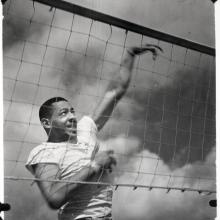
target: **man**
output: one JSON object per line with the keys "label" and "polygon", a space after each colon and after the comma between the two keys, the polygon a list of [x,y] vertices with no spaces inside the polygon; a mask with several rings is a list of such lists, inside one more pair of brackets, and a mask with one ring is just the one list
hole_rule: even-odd
{"label": "man", "polygon": [[[77,123],[74,109],[66,99],[59,97],[52,98],[45,102],[41,107],[39,113],[41,122],[48,136],[47,142],[43,143],[32,150],[26,164],[27,169],[37,178],[39,178],[43,181],[37,181],[39,187],[44,197],[51,208],[56,209],[60,209],[59,214],[59,219],[84,220],[112,219],[111,213],[112,207],[112,188],[104,185],[90,184],[80,184],[75,181],[99,182],[102,177],[102,181],[106,181],[108,171],[112,169],[112,165],[116,165],[116,161],[113,155],[113,151],[99,151],[99,145],[97,139],[97,132],[105,125],[117,103],[125,93],[128,88],[136,55],[140,55],[146,52],[151,52],[154,59],[161,48],[155,45],[148,44],[142,47],[133,47],[128,50],[125,58],[122,62],[117,78],[113,80],[109,85],[102,101],[100,102],[91,116],[85,116]],[[56,182],[48,180],[63,180]]]}

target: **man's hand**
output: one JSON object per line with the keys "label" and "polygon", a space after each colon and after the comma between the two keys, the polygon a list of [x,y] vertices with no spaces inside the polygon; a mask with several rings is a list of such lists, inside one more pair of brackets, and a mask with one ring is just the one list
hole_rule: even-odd
{"label": "man's hand", "polygon": [[114,151],[113,150],[110,150],[106,151],[98,152],[95,156],[95,157],[93,161],[94,165],[97,166],[97,170],[95,171],[99,171],[101,168],[108,169],[111,173],[112,169],[112,165],[116,165],[116,160],[113,155]]}
{"label": "man's hand", "polygon": [[139,55],[140,55],[149,51],[150,52],[153,54],[153,60],[155,60],[157,56],[159,51],[162,52],[163,52],[162,48],[157,45],[151,44],[146,44],[140,47],[132,47],[127,50],[128,54],[132,56]]}

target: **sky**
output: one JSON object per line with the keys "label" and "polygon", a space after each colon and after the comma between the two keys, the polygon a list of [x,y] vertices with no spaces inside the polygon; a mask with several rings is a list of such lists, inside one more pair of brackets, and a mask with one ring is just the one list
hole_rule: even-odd
{"label": "sky", "polygon": [[[4,61],[4,103],[5,123],[4,128],[5,148],[5,175],[11,175],[19,177],[32,177],[24,168],[24,164],[31,149],[39,143],[46,140],[46,135],[40,125],[38,118],[39,105],[49,97],[57,95],[66,97],[71,101],[78,113],[78,118],[94,109],[114,73],[114,69],[118,69],[123,55],[123,43],[126,47],[147,42],[159,44],[165,52],[154,62],[148,53],[137,59],[131,84],[127,93],[116,108],[111,118],[99,135],[103,147],[114,148],[118,161],[118,165],[112,175],[112,180],[118,182],[161,185],[162,186],[202,188],[215,189],[215,182],[203,178],[215,178],[215,83],[214,62],[212,57],[195,52],[165,43],[129,32],[125,34],[123,30],[76,16],[66,13],[49,9],[36,3],[34,6],[28,1],[17,0],[8,2],[4,9],[5,19],[3,23]],[[72,2],[155,29],[211,46],[215,46],[214,35],[214,23],[213,4],[206,0],[174,0],[140,1],[136,2],[128,0],[114,1],[85,1],[72,1]],[[208,202],[215,195],[200,195],[196,193],[184,193],[173,191],[167,193],[163,190],[155,190],[150,191],[143,189],[120,188],[115,191],[113,202],[114,215],[116,219],[173,219],[213,219],[215,215],[215,209],[208,206]],[[56,212],[49,209],[46,205],[36,185],[23,181],[7,181],[5,185],[5,200],[10,202],[12,206],[11,212],[7,215],[7,219],[43,219],[49,220],[56,218]],[[146,173],[154,173],[167,175],[155,177]],[[169,61],[172,54],[173,62]],[[192,178],[182,178],[187,175]],[[71,26],[73,31],[70,36]],[[102,62],[103,56],[106,61]],[[89,32],[91,36],[88,41]]]}

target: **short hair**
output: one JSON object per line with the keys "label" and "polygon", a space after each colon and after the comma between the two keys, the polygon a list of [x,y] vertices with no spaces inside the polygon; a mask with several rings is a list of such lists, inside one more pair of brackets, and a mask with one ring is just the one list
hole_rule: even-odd
{"label": "short hair", "polygon": [[50,118],[52,114],[52,109],[53,109],[52,105],[57,102],[61,101],[65,101],[67,102],[69,101],[62,97],[54,97],[44,102],[41,106],[39,110],[39,114],[40,122],[42,118]]}

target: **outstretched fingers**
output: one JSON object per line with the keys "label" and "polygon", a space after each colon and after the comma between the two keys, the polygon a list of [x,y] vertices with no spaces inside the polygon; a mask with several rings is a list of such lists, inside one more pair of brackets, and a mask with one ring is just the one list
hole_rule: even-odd
{"label": "outstretched fingers", "polygon": [[107,168],[110,173],[112,172],[113,168],[112,166],[116,166],[117,164],[117,163],[116,159],[112,156],[108,157],[110,158],[110,162]]}
{"label": "outstretched fingers", "polygon": [[131,56],[140,55],[147,52],[151,52],[153,56],[154,61],[155,60],[157,56],[160,53],[158,52],[163,52],[162,48],[157,45],[151,44],[146,44],[141,47],[133,47],[129,49],[128,48],[128,52]]}
{"label": "outstretched fingers", "polygon": [[107,151],[106,151],[110,160],[110,164],[115,165],[117,164],[117,162],[114,156],[114,150],[109,150]]}
{"label": "outstretched fingers", "polygon": [[112,172],[112,168],[113,170],[112,166],[116,166],[117,162],[114,156],[114,151],[113,150],[110,150],[106,151],[108,155],[109,160],[107,165],[106,168],[109,172]]}
{"label": "outstretched fingers", "polygon": [[111,162],[111,164],[116,166],[117,162],[115,158],[116,157],[110,156]]}
{"label": "outstretched fingers", "polygon": [[163,50],[160,46],[153,44],[146,44],[142,47],[144,48],[145,47],[152,47],[156,48],[162,52],[163,52]]}

